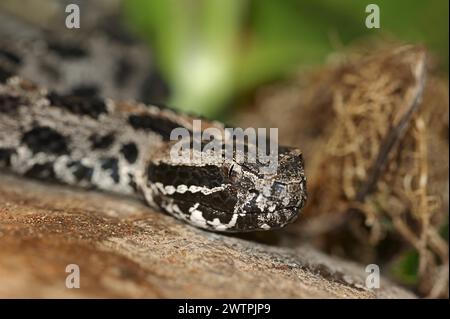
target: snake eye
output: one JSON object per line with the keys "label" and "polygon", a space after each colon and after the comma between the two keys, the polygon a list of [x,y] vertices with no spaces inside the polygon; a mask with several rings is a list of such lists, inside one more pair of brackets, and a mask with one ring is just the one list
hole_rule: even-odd
{"label": "snake eye", "polygon": [[273,190],[274,190],[275,194],[280,194],[284,192],[287,186],[286,184],[279,182],[274,182],[272,186]]}

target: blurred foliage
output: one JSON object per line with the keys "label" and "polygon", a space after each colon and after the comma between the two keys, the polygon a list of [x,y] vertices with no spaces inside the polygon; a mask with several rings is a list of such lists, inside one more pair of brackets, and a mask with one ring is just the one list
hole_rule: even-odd
{"label": "blurred foliage", "polygon": [[416,285],[418,280],[419,260],[419,253],[415,250],[409,250],[400,256],[396,262],[392,265],[390,270],[392,274],[397,280],[403,284],[407,285],[412,286]]}
{"label": "blurred foliage", "polygon": [[[321,63],[328,53],[367,35],[391,35],[400,40],[424,43],[436,53],[448,71],[448,0],[395,0],[362,1],[358,0],[310,0],[306,1],[296,0],[275,1],[268,0],[124,0],[125,16],[132,27],[145,38],[155,51],[157,62],[172,90],[172,98],[168,103],[182,110],[216,117],[236,95],[249,90],[265,82],[282,77],[302,66]],[[381,29],[369,29],[365,28],[366,7],[371,2],[380,6]]]}
{"label": "blurred foliage", "polygon": [[[408,249],[399,256],[395,260],[390,267],[389,271],[393,278],[397,280],[401,283],[412,287],[418,284],[419,277],[419,266],[420,256],[418,251],[414,249]],[[449,235],[449,225],[447,220],[445,225],[440,229],[440,234],[448,243]]]}
{"label": "blurred foliage", "polygon": [[[420,257],[418,251],[413,249],[409,249],[401,254],[398,258],[394,261],[389,270],[391,275],[402,284],[407,285],[412,287],[418,283],[419,263]],[[447,221],[440,231],[440,234],[447,242],[449,238],[449,225]]]}

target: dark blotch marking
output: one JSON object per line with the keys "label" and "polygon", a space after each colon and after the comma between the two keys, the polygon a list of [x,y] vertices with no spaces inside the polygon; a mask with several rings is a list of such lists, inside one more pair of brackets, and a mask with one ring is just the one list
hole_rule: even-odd
{"label": "dark blotch marking", "polygon": [[230,190],[223,190],[211,194],[205,195],[200,192],[194,193],[188,192],[182,193],[175,193],[169,196],[174,199],[176,203],[188,202],[192,207],[195,203],[199,203],[203,208],[199,207],[198,210],[202,211],[204,219],[211,221],[215,218],[219,218],[222,223],[228,223],[234,210],[234,208],[237,202],[236,194]]}
{"label": "dark blotch marking", "polygon": [[154,102],[159,102],[166,101],[170,94],[170,90],[167,84],[159,73],[152,70],[148,70],[148,76],[144,80],[140,89],[140,100],[148,104],[154,104]]}
{"label": "dark blotch marking", "polygon": [[118,160],[115,158],[111,157],[108,157],[100,159],[101,163],[101,168],[105,170],[109,170],[110,171],[110,175],[114,181],[115,183],[119,183],[120,179],[120,177],[118,167]]}
{"label": "dark blotch marking", "polygon": [[57,54],[62,58],[69,59],[76,59],[81,58],[87,56],[87,52],[77,44],[73,43],[61,43],[53,41],[54,42],[49,42],[48,47],[48,49],[53,51]]}
{"label": "dark blotch marking", "polygon": [[21,64],[22,60],[19,56],[14,53],[3,48],[4,49],[0,49],[0,57],[4,57],[5,58],[10,62],[14,64],[19,65]]}
{"label": "dark blotch marking", "polygon": [[53,163],[51,162],[46,162],[48,163],[40,164],[36,164],[31,167],[25,174],[24,176],[26,177],[42,179],[49,180],[57,180],[56,175],[53,168]]}
{"label": "dark blotch marking", "polygon": [[140,129],[145,130],[152,131],[161,135],[164,141],[170,141],[170,134],[173,129],[181,127],[180,125],[167,119],[156,117],[149,115],[130,115],[128,120],[132,127],[136,129]]}
{"label": "dark blotch marking", "polygon": [[230,221],[233,217],[233,212],[234,206],[229,205],[223,208],[221,208],[217,205],[215,205],[214,210],[210,210],[208,206],[200,206],[196,209],[198,209],[203,212],[202,213],[203,218],[211,222],[216,218],[218,218],[221,224],[226,224],[230,222]]}
{"label": "dark blotch marking", "polygon": [[93,169],[84,165],[79,161],[73,161],[68,164],[68,168],[70,168],[77,181],[81,181],[83,180],[88,181],[92,181],[91,180],[93,173]]}
{"label": "dark blotch marking", "polygon": [[91,117],[97,119],[101,114],[106,113],[106,106],[104,102],[98,97],[94,96],[87,96],[65,95],[61,95],[54,92],[50,92],[47,97],[52,106],[59,107],[63,108],[74,114],[90,116]]}
{"label": "dark blotch marking", "polygon": [[[256,225],[258,225],[258,218],[259,214],[251,214],[248,213],[244,216],[238,216],[236,223],[233,229],[236,230],[252,230],[257,228]],[[266,221],[265,223],[269,225],[271,227],[276,228],[276,224],[275,224],[271,221]]]}
{"label": "dark blotch marking", "polygon": [[0,148],[0,166],[9,167],[11,164],[11,158],[15,151],[13,148]]}
{"label": "dark blotch marking", "polygon": [[13,76],[13,73],[8,70],[4,68],[0,65],[0,83],[5,83],[7,79],[8,79]]}
{"label": "dark blotch marking", "polygon": [[0,95],[0,113],[13,113],[17,112],[19,106],[24,103],[23,99],[19,97],[6,94],[2,94],[4,95]]}
{"label": "dark blotch marking", "polygon": [[131,74],[135,71],[135,67],[134,66],[127,58],[128,57],[121,57],[121,58],[118,63],[116,71],[114,77],[114,79],[116,83],[119,87],[124,85],[128,80]]}
{"label": "dark blotch marking", "polygon": [[129,186],[132,187],[133,190],[136,191],[137,191],[137,185],[135,181],[134,176],[132,174],[128,174],[130,180],[129,182]]}
{"label": "dark blotch marking", "polygon": [[73,88],[70,95],[80,96],[85,97],[94,97],[99,95],[99,89],[96,85],[92,84],[90,85],[81,85]]}
{"label": "dark blotch marking", "polygon": [[97,149],[105,149],[110,147],[114,141],[115,140],[114,135],[114,133],[110,133],[108,134],[103,136],[96,134],[92,134],[89,138],[89,139],[92,144],[92,148]]}
{"label": "dark blotch marking", "polygon": [[148,179],[153,182],[159,182],[165,185],[172,185],[175,187],[183,184],[189,187],[190,185],[201,186],[205,186],[209,188],[218,187],[226,182],[225,171],[216,166],[212,165],[208,165],[201,167],[195,167],[179,165],[169,165],[162,163],[156,165],[151,163],[148,167]]}
{"label": "dark blotch marking", "polygon": [[131,143],[126,144],[121,148],[121,152],[124,156],[127,161],[131,164],[136,162],[138,155],[138,150],[136,146],[136,144],[131,142]]}
{"label": "dark blotch marking", "polygon": [[37,127],[25,133],[22,138],[22,143],[29,147],[32,152],[35,153],[41,152],[55,154],[59,155],[68,153],[67,141],[65,137],[53,129],[46,126]]}

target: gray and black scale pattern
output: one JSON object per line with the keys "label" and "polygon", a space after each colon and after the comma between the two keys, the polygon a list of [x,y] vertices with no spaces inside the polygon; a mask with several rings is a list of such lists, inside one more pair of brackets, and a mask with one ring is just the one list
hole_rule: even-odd
{"label": "gray and black scale pattern", "polygon": [[[149,205],[166,212],[195,226],[210,230],[224,232],[240,232],[280,228],[293,221],[306,201],[306,183],[301,152],[296,149],[279,147],[278,169],[275,174],[260,174],[261,165],[236,161],[238,151],[234,151],[234,159],[202,151],[202,161],[177,162],[172,159],[169,153],[174,142],[169,140],[173,128],[183,127],[192,132],[193,117],[177,113],[167,108],[133,102],[118,102],[101,97],[144,99],[139,88],[146,77],[141,77],[146,68],[133,67],[131,61],[137,61],[129,51],[119,48],[110,49],[111,38],[95,37],[80,47],[78,42],[56,41],[33,29],[23,28],[12,22],[12,28],[0,28],[0,139],[0,167],[31,178],[137,196],[144,199]],[[22,41],[7,40],[8,30],[20,31]],[[224,124],[202,120],[206,127],[214,127],[223,132]],[[190,147],[191,156],[197,152]]]}
{"label": "gray and black scale pattern", "polygon": [[[99,26],[90,28],[85,26],[75,33],[65,28],[56,28],[56,30],[43,30],[21,21],[0,11],[0,81],[14,74],[18,74],[43,86],[50,88],[60,94],[78,96],[92,96],[105,97],[122,100],[127,99],[136,99],[143,102],[156,101],[162,101],[167,98],[170,91],[152,62],[151,53],[148,48],[131,37],[126,31],[119,27],[113,28],[118,22],[110,17],[97,17]],[[90,11],[87,6],[85,12]],[[102,26],[108,26],[107,30]]]}
{"label": "gray and black scale pattern", "polygon": [[12,78],[14,84],[0,86],[0,117],[0,152],[1,163],[26,176],[41,178],[50,178],[65,183],[87,187],[95,187],[130,194],[135,193],[135,169],[142,161],[143,154],[139,154],[138,148],[147,148],[153,139],[145,139],[150,134],[141,134],[123,124],[128,121],[126,114],[115,116],[109,115],[106,103],[95,97],[74,97],[61,96],[53,92],[49,93],[40,89],[25,89],[20,86],[27,85],[17,78]]}
{"label": "gray and black scale pattern", "polygon": [[[282,227],[296,218],[306,199],[306,187],[301,151],[280,146],[277,172],[273,174],[262,174],[259,169],[261,164],[236,162],[238,149],[234,151],[234,159],[204,151],[200,160],[193,157],[189,162],[177,162],[170,157],[170,148],[177,141],[169,141],[170,132],[175,127],[184,127],[191,132],[193,118],[159,107],[131,102],[116,102],[95,97],[68,96],[50,92],[14,75],[0,83],[0,166],[24,176],[84,187],[143,197],[148,204],[198,227],[216,231],[238,232],[270,229]],[[216,122],[210,122],[206,125],[223,131],[224,126]],[[192,154],[198,151],[191,149]]]}

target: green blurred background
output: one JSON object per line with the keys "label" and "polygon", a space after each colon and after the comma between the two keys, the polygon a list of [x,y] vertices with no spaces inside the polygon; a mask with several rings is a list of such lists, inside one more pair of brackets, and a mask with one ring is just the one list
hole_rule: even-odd
{"label": "green blurred background", "polygon": [[[213,117],[222,117],[237,96],[250,91],[259,85],[285,77],[302,67],[323,63],[328,53],[341,49],[357,40],[375,36],[425,44],[439,59],[443,72],[448,73],[448,23],[448,0],[385,0],[373,1],[349,0],[287,0],[283,1],[259,0],[125,0],[124,5],[125,16],[130,26],[145,39],[154,50],[157,63],[172,91],[168,104],[181,110]],[[381,29],[369,29],[365,27],[366,5],[376,3],[380,9]]]}

